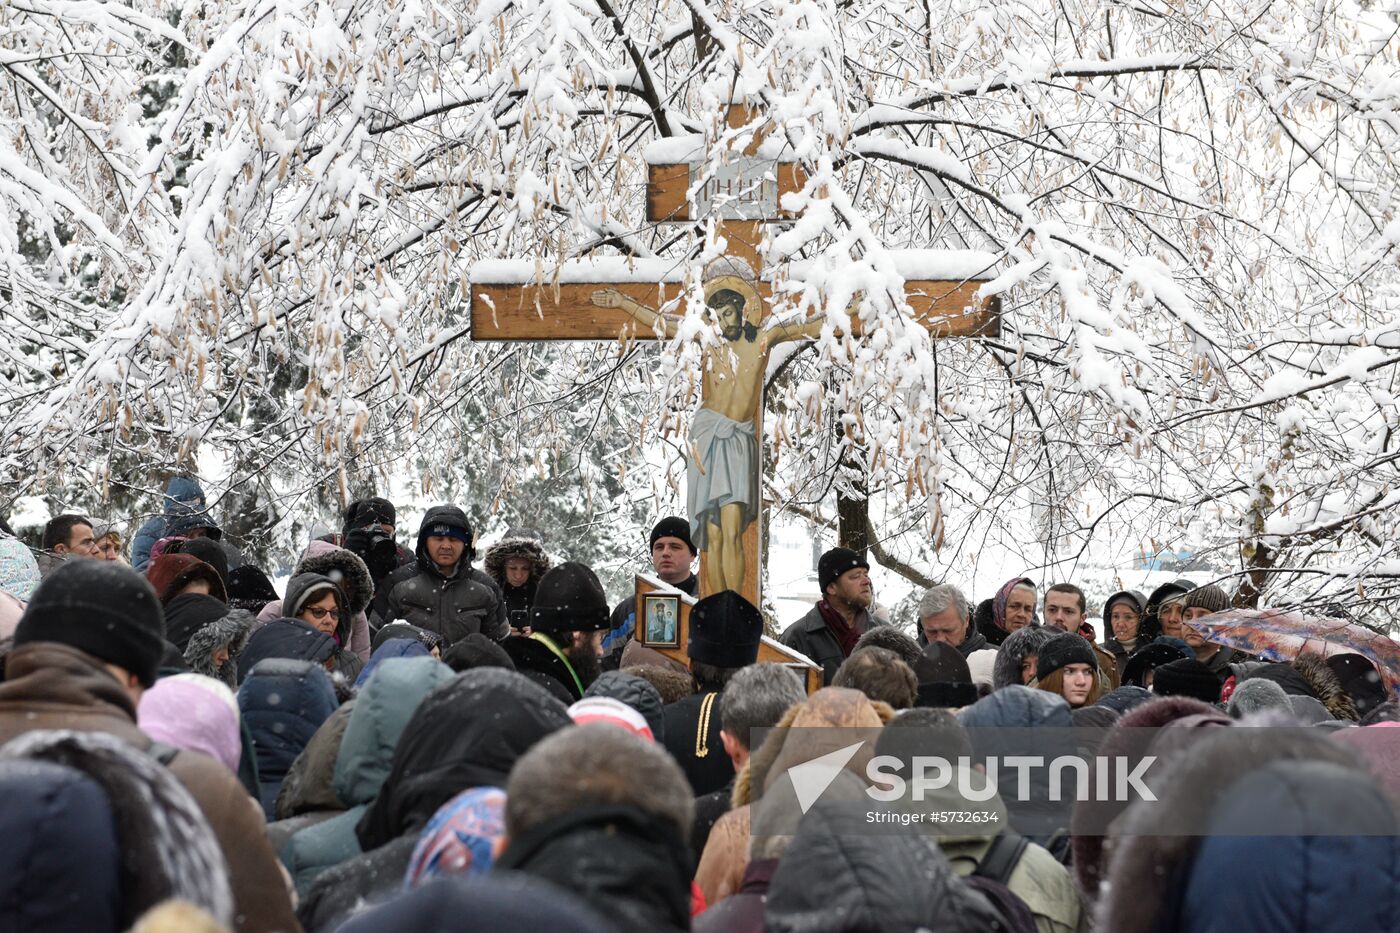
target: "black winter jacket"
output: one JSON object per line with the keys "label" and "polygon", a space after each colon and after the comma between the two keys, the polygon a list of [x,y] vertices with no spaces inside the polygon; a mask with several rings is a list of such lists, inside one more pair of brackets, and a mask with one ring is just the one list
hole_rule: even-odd
{"label": "black winter jacket", "polygon": [[678,830],[667,822],[629,805],[584,807],[532,829],[513,839],[494,867],[496,871],[514,869],[548,880],[575,894],[613,921],[620,933],[665,933],[690,929],[690,880],[693,868],[688,851]]}
{"label": "black winter jacket", "polygon": [[359,911],[389,900],[403,890],[403,880],[418,840],[415,834],[398,838],[381,847],[354,857],[321,873],[297,908],[297,916],[307,933],[319,933],[338,929],[343,921]]}
{"label": "black winter jacket", "polygon": [[398,568],[385,579],[375,606],[376,623],[381,626],[400,619],[441,635],[443,649],[469,634],[479,632],[499,641],[509,633],[504,601],[499,586],[484,573],[471,567],[472,549],[468,547],[451,575],[445,575],[426,552],[426,542],[430,528],[435,525],[444,524],[459,528],[471,536],[471,527],[464,513],[454,506],[436,506],[427,511],[420,527],[416,550],[416,563]]}
{"label": "black winter jacket", "polygon": [[338,929],[338,933],[383,933],[388,930],[421,933],[461,933],[464,918],[469,918],[472,928],[478,930],[530,930],[554,933],[615,933],[615,927],[577,898],[555,885],[518,872],[494,872],[486,876],[457,875],[449,880],[422,886],[352,920]]}
{"label": "black winter jacket", "polygon": [[957,876],[934,840],[917,831],[903,834],[871,833],[862,814],[849,807],[819,804],[803,817],[787,852],[780,861],[769,888],[764,929],[770,933],[846,933],[850,931],[976,933],[1003,928],[991,904]]}
{"label": "black winter jacket", "polygon": [[695,796],[702,796],[717,790],[733,780],[735,775],[733,764],[720,739],[723,694],[704,690],[663,707],[664,737],[657,738],[676,760],[685,774]]}

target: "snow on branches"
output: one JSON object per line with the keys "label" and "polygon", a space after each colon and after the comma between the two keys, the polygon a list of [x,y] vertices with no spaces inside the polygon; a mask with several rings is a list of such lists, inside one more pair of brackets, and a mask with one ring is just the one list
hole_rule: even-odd
{"label": "snow on branches", "polygon": [[[761,132],[782,160],[802,162],[808,182],[782,204],[796,216],[764,244],[771,273],[785,284],[776,314],[833,325],[770,366],[769,438],[779,455],[770,483],[779,503],[816,511],[834,486],[879,502],[880,536],[910,562],[954,573],[991,537],[1019,551],[1028,567],[1064,567],[1095,546],[1128,552],[1184,543],[1266,598],[1400,597],[1397,545],[1400,197],[1400,50],[1394,10],[1359,1],[1232,0],[1224,5],[1078,0],[1052,5],[830,0],[304,0],[110,4],[17,0],[0,12],[0,308],[6,335],[0,365],[1,466],[23,493],[116,452],[153,463],[187,457],[197,442],[237,450],[245,463],[343,483],[364,472],[501,473],[493,497],[576,447],[579,430],[613,438],[605,469],[621,477],[634,440],[693,405],[697,347],[714,336],[693,287],[680,305],[688,324],[661,355],[593,346],[473,347],[465,306],[470,263],[487,258],[656,257],[686,266],[689,283],[718,251],[712,220],[681,229],[644,222],[645,149],[675,139],[715,156]],[[987,253],[1006,316],[998,339],[935,342],[909,320],[898,256],[911,247]],[[730,100],[757,107],[750,127],[725,125]],[[836,327],[853,299],[863,322],[859,337]],[[665,497],[675,480],[651,477],[648,492]]]}

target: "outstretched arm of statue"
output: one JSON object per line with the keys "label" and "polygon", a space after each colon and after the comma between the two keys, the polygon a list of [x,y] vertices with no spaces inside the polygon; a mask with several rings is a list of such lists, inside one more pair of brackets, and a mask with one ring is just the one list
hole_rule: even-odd
{"label": "outstretched arm of statue", "polygon": [[[824,316],[800,324],[794,323],[773,325],[767,339],[770,344],[808,340],[815,340],[819,338],[826,321]],[[851,322],[849,330],[852,335],[859,336],[862,331],[861,322],[857,314],[860,298],[854,297],[847,309]]]}
{"label": "outstretched arm of statue", "polygon": [[822,318],[799,324],[795,323],[781,324],[774,325],[767,334],[769,344],[811,340],[817,340],[820,336],[825,322]]}
{"label": "outstretched arm of statue", "polygon": [[677,325],[675,321],[644,305],[614,288],[595,290],[591,296],[592,303],[598,307],[620,309],[643,325],[655,330],[659,322],[667,338],[673,338],[676,333]]}

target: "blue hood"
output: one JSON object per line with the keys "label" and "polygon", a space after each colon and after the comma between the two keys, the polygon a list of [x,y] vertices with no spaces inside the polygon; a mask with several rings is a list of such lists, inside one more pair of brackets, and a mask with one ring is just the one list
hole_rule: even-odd
{"label": "blue hood", "polygon": [[5,801],[0,824],[7,845],[0,849],[0,903],[4,903],[6,929],[114,931],[125,928],[121,865],[122,849],[113,808],[104,790],[95,781],[73,768],[44,761],[16,759],[0,761],[0,789]]}
{"label": "blue hood", "polygon": [[958,713],[959,722],[966,728],[997,727],[1001,728],[1072,727],[1070,706],[1058,695],[1034,688],[1018,685],[1012,685],[999,689]]}
{"label": "blue hood", "polygon": [[356,680],[354,685],[357,690],[364,686],[383,661],[404,658],[427,657],[431,653],[421,642],[411,639],[390,639],[375,649],[369,661],[362,670]]}
{"label": "blue hood", "polygon": [[[337,756],[333,784],[340,799],[351,806],[367,803],[375,797],[390,771],[396,746],[408,722],[425,696],[434,689],[456,676],[448,666],[430,657],[406,658],[385,657],[382,648],[372,661],[377,671],[359,694]],[[417,642],[406,643],[423,650]]]}
{"label": "blue hood", "polygon": [[273,620],[259,627],[249,639],[238,659],[238,676],[240,684],[247,679],[255,666],[261,661],[269,659],[288,659],[322,664],[335,653],[337,647],[334,638],[297,619],[282,618]]}
{"label": "blue hood", "polygon": [[172,513],[179,506],[189,506],[194,505],[200,507],[205,506],[205,493],[197,481],[189,477],[178,476],[170,480],[164,496],[164,509],[167,514]]}
{"label": "blue hood", "polygon": [[294,762],[326,719],[337,709],[338,703],[329,677],[323,669],[313,663],[282,658],[263,660],[240,686],[237,696],[241,717],[252,738],[257,761],[261,802],[268,821],[274,820],[275,803],[283,781]]}

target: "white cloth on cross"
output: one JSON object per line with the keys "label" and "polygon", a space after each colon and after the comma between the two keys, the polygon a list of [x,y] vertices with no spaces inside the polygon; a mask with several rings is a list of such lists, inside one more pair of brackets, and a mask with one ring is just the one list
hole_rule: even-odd
{"label": "white cloth on cross", "polygon": [[693,418],[690,435],[692,457],[688,460],[688,512],[690,517],[692,541],[699,550],[706,550],[708,524],[720,525],[720,508],[735,502],[743,506],[742,530],[756,518],[758,513],[757,477],[759,464],[759,448],[753,421],[738,422],[703,406]]}

